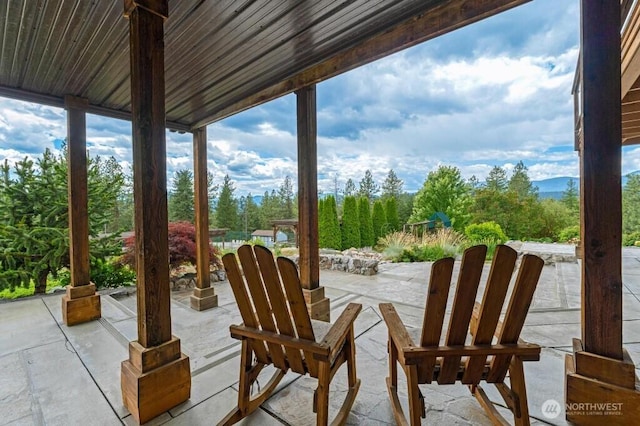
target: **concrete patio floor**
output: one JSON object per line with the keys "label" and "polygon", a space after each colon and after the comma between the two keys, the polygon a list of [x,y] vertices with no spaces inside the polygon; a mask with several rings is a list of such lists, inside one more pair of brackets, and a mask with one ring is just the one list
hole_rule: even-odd
{"label": "concrete patio floor", "polygon": [[[122,404],[120,389],[120,363],[127,358],[128,341],[137,339],[134,290],[102,293],[102,319],[70,328],[62,324],[60,295],[51,295],[0,304],[0,425],[115,425],[136,423]],[[379,302],[393,302],[407,326],[421,327],[430,263],[382,264],[376,276],[366,277],[331,271],[321,271],[321,283],[331,301],[332,319],[336,318],[348,302],[363,303],[363,309],[356,322],[357,371],[362,383],[348,420],[349,424],[381,425],[394,423],[385,383],[387,372],[386,327],[379,314]],[[192,376],[191,399],[147,424],[194,425],[214,424],[236,405],[239,362],[239,342],[229,337],[228,325],[241,322],[228,282],[214,284],[220,307],[201,312],[189,308],[190,291],[172,293],[172,313],[173,333],[181,339],[182,351],[190,357]],[[564,404],[564,356],[571,351],[571,339],[580,336],[580,270],[577,262],[560,262],[546,265],[522,334],[523,339],[543,346],[541,361],[524,363],[532,424],[564,424],[564,412],[554,419],[545,418],[541,409],[543,402],[552,399]],[[259,425],[315,425],[312,403],[316,380],[289,373],[274,396],[242,424]],[[463,425],[490,424],[490,420],[464,385],[421,386],[427,407],[427,415],[422,424]],[[624,342],[636,365],[640,364],[640,249],[623,249]],[[330,416],[336,412],[346,392],[346,368],[342,368],[332,383]],[[524,251],[571,252],[572,246],[524,244]],[[492,386],[484,386],[494,401],[504,404]],[[406,405],[406,386],[399,386]]]}

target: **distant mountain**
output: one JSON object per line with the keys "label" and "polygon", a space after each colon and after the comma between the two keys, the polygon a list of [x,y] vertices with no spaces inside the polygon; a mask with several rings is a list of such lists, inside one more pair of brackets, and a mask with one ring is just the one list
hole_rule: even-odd
{"label": "distant mountain", "polygon": [[[533,185],[538,187],[538,191],[541,198],[553,198],[558,199],[562,197],[562,193],[566,190],[569,180],[574,180],[577,186],[579,187],[580,178],[574,177],[557,177],[536,181],[532,181]],[[629,175],[633,175],[640,174],[640,170],[629,173],[622,177],[622,186],[625,187]]]}
{"label": "distant mountain", "polygon": [[571,177],[556,177],[554,178],[546,179],[538,181],[532,181],[532,185],[538,187],[539,193],[554,192],[559,192],[561,193],[565,191],[570,180],[574,180],[577,186],[579,186],[579,178]]}

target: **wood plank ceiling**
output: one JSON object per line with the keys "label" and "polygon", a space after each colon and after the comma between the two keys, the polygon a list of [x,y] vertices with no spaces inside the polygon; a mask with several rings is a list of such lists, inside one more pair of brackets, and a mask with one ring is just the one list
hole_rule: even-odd
{"label": "wood plank ceiling", "polygon": [[[169,18],[165,27],[166,107],[167,127],[176,130],[189,131],[319,81],[523,3],[527,0],[169,0]],[[0,6],[0,95],[62,107],[65,94],[88,98],[90,105],[89,112],[128,119],[130,110],[128,23],[123,17],[123,0],[2,0]]]}
{"label": "wood plank ceiling", "polygon": [[628,145],[640,143],[640,7],[638,3],[628,0],[622,0],[623,26],[621,45],[621,67],[622,129],[622,145]]}

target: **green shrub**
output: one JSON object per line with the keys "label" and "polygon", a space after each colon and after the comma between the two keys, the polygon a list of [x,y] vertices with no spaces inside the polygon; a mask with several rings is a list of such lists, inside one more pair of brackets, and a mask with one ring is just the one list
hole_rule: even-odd
{"label": "green shrub", "polygon": [[506,241],[507,237],[499,224],[493,221],[492,221],[469,225],[465,229],[465,234],[470,241],[474,244],[479,243],[482,241],[487,240],[497,241],[498,243],[502,243]]}
{"label": "green shrub", "polygon": [[417,262],[434,261],[442,258],[447,256],[447,254],[442,246],[414,246],[404,250],[401,256],[401,260],[404,262]]}
{"label": "green shrub", "polygon": [[561,230],[558,236],[558,241],[563,242],[575,242],[579,241],[580,237],[580,225],[570,226],[565,228]]}
{"label": "green shrub", "polygon": [[[109,288],[115,288],[123,286],[135,285],[136,275],[135,271],[128,266],[121,263],[118,259],[112,260],[92,259],[90,267],[90,280],[95,284],[98,289]],[[70,284],[71,280],[70,270],[65,268],[59,271],[53,279],[49,278],[48,282],[53,282],[57,286],[65,287]]]}
{"label": "green shrub", "polygon": [[640,246],[640,233],[639,231],[635,231],[627,234],[623,234],[622,241],[623,239],[623,246]]}

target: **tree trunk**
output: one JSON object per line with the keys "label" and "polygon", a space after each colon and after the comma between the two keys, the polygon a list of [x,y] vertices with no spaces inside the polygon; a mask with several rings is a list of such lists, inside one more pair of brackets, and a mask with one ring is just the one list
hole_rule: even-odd
{"label": "tree trunk", "polygon": [[34,294],[44,294],[46,293],[47,283],[47,278],[49,273],[49,269],[45,269],[45,270],[40,272],[37,277],[37,282],[36,282]]}

